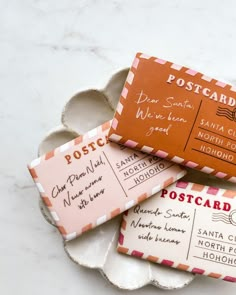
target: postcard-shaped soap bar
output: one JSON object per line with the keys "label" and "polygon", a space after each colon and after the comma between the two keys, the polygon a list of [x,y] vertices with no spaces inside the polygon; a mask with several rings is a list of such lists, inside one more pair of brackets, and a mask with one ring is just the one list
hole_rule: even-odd
{"label": "postcard-shaped soap bar", "polygon": [[236,191],[232,191],[179,181],[167,187],[148,200],[135,206],[124,214],[119,239],[118,251],[123,253],[182,270],[205,275],[210,277],[222,279],[227,281],[236,282]]}
{"label": "postcard-shaped soap bar", "polygon": [[157,58],[138,53],[133,63],[124,86],[109,135],[111,140],[139,150],[141,149],[158,156],[192,168],[224,178],[232,182],[236,182],[236,88],[206,76],[188,68]]}
{"label": "postcard-shaped soap bar", "polygon": [[112,218],[155,193],[185,175],[185,171],[177,165],[154,156],[135,151],[113,143],[109,143],[107,135],[111,124],[111,120],[101,126],[59,147],[53,151],[33,161],[29,166],[29,170],[44,201],[56,223],[59,230],[66,240],[72,239],[84,232]]}

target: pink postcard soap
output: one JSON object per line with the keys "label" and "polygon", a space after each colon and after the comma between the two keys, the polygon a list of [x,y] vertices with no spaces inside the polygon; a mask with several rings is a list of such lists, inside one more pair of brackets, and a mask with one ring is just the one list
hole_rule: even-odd
{"label": "pink postcard soap", "polygon": [[91,229],[103,223],[144,200],[185,175],[185,171],[177,165],[152,155],[146,154],[129,149],[114,143],[108,142],[108,131],[112,122],[110,121],[69,142],[59,147],[45,155],[33,161],[28,167],[38,189],[44,202],[48,208],[56,224],[64,239],[69,240],[74,238],[86,231]]}
{"label": "pink postcard soap", "polygon": [[164,265],[186,271],[232,282],[236,282],[236,191],[233,191],[190,183],[179,181],[164,189],[148,200],[135,206],[124,214],[119,238],[118,251],[130,255]]}

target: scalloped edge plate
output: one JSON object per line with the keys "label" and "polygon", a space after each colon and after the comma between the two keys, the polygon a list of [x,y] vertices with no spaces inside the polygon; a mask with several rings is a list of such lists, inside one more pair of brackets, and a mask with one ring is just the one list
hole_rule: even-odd
{"label": "scalloped edge plate", "polygon": [[[116,252],[117,237],[121,216],[112,220],[69,242],[64,242],[64,247],[67,254],[70,259],[79,265],[89,268],[98,269],[109,282],[120,289],[131,290],[137,289],[149,284],[151,284],[157,287],[170,290],[182,288],[190,283],[195,277],[193,274],[165,267],[160,265],[137,259],[120,254]],[[65,126],[59,126],[53,129],[44,139],[39,147],[39,154],[44,153],[70,140],[112,118],[117,103],[125,80],[128,73],[128,69],[124,69],[112,75],[106,87],[101,90],[95,89],[90,89],[79,92],[72,97],[66,104],[62,113],[62,124]],[[187,181],[202,183],[206,185],[219,186],[230,189],[235,189],[235,185],[206,174],[188,168],[188,173],[183,179]],[[41,200],[39,205],[44,218],[51,224],[55,226],[52,220],[49,212]],[[88,120],[88,109],[90,114],[93,120]]]}

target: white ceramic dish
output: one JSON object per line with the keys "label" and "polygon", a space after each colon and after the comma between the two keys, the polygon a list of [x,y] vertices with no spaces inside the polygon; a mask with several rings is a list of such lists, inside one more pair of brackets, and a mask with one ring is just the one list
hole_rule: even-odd
{"label": "white ceramic dish", "polygon": [[[116,251],[117,239],[121,216],[118,217],[69,242],[64,242],[64,247],[66,252],[71,259],[78,264],[90,268],[95,268],[101,271],[105,278],[109,280],[112,284],[122,289],[126,289],[131,290],[140,288],[148,284],[152,284],[163,289],[176,289],[181,288],[189,284],[194,278],[193,274],[169,268],[117,253]],[[44,139],[39,147],[39,155],[43,154],[99,125],[112,118],[117,103],[125,80],[128,73],[128,69],[124,69],[113,75],[105,88],[101,90],[90,89],[78,93],[69,100],[64,109],[62,115],[62,125],[51,131]],[[200,172],[189,169],[189,173],[185,176],[185,180],[215,186],[219,186],[231,189],[236,189],[235,185]],[[43,214],[47,221],[53,225],[53,222],[49,213],[40,199],[40,207]]]}

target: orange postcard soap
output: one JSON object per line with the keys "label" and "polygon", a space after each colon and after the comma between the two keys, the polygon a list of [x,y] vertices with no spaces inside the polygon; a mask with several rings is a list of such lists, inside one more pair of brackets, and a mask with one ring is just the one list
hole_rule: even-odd
{"label": "orange postcard soap", "polygon": [[190,69],[158,58],[138,53],[135,58],[125,83],[109,133],[110,140],[138,150],[152,154],[201,171],[236,183],[236,88]]}

